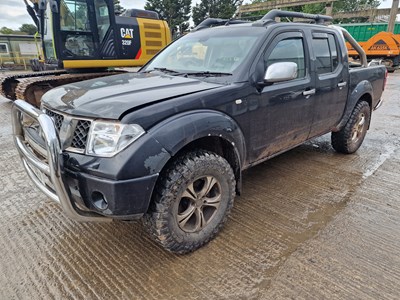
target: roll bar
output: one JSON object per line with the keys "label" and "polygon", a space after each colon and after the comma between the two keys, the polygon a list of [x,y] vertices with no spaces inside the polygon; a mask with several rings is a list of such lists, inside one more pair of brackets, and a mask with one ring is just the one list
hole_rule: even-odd
{"label": "roll bar", "polygon": [[194,28],[192,31],[196,31],[214,26],[218,26],[225,25],[235,24],[250,23],[250,21],[234,19],[229,19],[211,18],[207,18]]}
{"label": "roll bar", "polygon": [[273,9],[273,10],[269,11],[260,21],[275,20],[276,17],[289,17],[306,19],[310,19],[315,20],[317,24],[324,24],[325,21],[331,21],[334,19],[330,16],[315,14],[311,14],[296,12]]}
{"label": "roll bar", "polygon": [[366,54],[364,50],[358,43],[345,28],[339,26],[331,25],[328,27],[333,28],[339,31],[343,34],[343,36],[357,52],[359,54],[361,62],[361,65],[364,67],[368,67],[368,63]]}
{"label": "roll bar", "polygon": [[[290,17],[315,20],[317,24],[324,24],[325,21],[332,21],[333,19],[332,17],[324,15],[314,14],[310,14],[295,12],[274,9],[270,11],[259,20],[253,23],[254,26],[265,26],[271,23],[275,22],[275,17]],[[234,19],[207,18],[194,28],[192,31],[196,31],[214,26],[228,25],[233,24],[249,23],[250,21]]]}

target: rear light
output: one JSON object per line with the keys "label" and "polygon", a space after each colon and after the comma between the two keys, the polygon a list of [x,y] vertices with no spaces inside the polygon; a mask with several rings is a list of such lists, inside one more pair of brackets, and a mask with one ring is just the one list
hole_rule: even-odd
{"label": "rear light", "polygon": [[388,71],[385,67],[385,75],[383,87],[383,89],[384,91],[387,83],[388,74]]}

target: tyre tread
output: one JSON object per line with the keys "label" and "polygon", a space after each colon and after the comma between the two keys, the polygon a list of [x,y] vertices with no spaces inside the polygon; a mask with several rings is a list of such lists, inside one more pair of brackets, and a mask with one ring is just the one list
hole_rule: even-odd
{"label": "tyre tread", "polygon": [[[331,137],[331,142],[332,146],[337,152],[346,154],[350,154],[355,152],[360,147],[365,136],[363,136],[360,144],[354,149],[352,149],[352,144],[348,142],[351,135],[353,126],[356,121],[359,114],[364,107],[368,107],[368,110],[370,110],[369,104],[365,101],[359,101],[355,107],[349,119],[344,127],[340,131],[336,132],[332,132]],[[369,114],[368,123],[370,120],[370,116]]]}
{"label": "tyre tread", "polygon": [[[233,205],[233,201],[235,194],[235,178],[232,169],[227,161],[222,157],[212,152],[200,149],[192,152],[188,152],[173,160],[171,164],[161,173],[152,198],[152,202],[150,206],[149,211],[143,218],[144,227],[150,234],[151,238],[164,248],[172,252],[179,254],[184,254],[195,250],[206,244],[214,238],[221,229],[227,220],[230,211]],[[225,215],[214,229],[211,234],[199,241],[185,244],[179,242],[179,238],[170,231],[167,222],[169,206],[175,197],[179,187],[182,183],[190,174],[194,170],[196,163],[206,163],[211,164],[211,161],[213,165],[218,164],[223,167],[224,171],[229,177],[229,184],[231,184],[231,193]]]}

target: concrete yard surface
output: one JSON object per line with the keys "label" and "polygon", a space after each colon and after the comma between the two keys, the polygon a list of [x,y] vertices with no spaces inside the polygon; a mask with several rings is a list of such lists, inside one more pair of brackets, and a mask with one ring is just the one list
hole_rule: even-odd
{"label": "concrete yard surface", "polygon": [[330,145],[330,135],[323,136],[244,172],[242,196],[236,198],[233,211],[222,232],[209,244],[196,252],[183,256],[173,255],[160,248],[149,239],[140,222],[78,223],[67,218],[58,206],[40,192],[28,179],[13,143],[11,133],[10,110],[12,102],[0,98],[0,206],[0,299],[246,299],[400,299],[400,73],[390,74],[382,108],[373,113],[371,127],[362,147],[353,155],[337,154]]}

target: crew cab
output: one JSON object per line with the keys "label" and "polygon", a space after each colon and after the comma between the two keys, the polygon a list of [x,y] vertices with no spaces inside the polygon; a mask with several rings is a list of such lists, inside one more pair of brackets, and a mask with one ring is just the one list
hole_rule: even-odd
{"label": "crew cab", "polygon": [[[195,250],[210,241],[222,227],[232,207],[235,196],[241,192],[242,171],[314,138],[332,132],[332,147],[340,153],[353,153],[361,146],[370,124],[372,111],[380,106],[386,78],[385,66],[367,67],[365,53],[360,49],[361,64],[349,64],[345,38],[357,48],[357,44],[345,30],[322,24],[331,17],[273,10],[256,23],[233,20],[207,19],[192,32],[173,42],[136,73],[128,73],[70,84],[50,90],[43,96],[40,110],[20,100],[15,101],[13,108],[14,139],[25,169],[37,187],[60,205],[68,216],[80,221],[132,220],[142,218],[151,236],[167,250],[177,253],[185,253]],[[277,16],[307,18],[316,24],[282,23],[273,21]]]}

